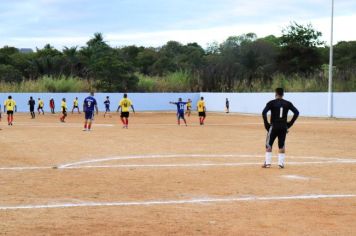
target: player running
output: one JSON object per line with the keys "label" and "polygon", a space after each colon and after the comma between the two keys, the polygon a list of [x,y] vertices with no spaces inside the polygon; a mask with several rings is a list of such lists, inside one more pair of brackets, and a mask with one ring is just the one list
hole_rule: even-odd
{"label": "player running", "polygon": [[206,109],[205,104],[204,97],[201,97],[200,101],[198,101],[197,106],[199,118],[200,125],[204,125],[204,123],[206,116]]}
{"label": "player running", "polygon": [[82,114],[80,113],[79,104],[78,98],[77,96],[73,102],[72,115],[75,109],[77,109],[78,113],[78,114]]}
{"label": "player running", "polygon": [[29,107],[30,109],[31,119],[35,119],[35,111],[34,113],[35,105],[35,101],[32,96],[31,96],[28,102]]}
{"label": "player running", "polygon": [[186,114],[189,118],[190,117],[192,108],[192,100],[190,99],[188,99],[188,101],[186,105],[187,106],[186,109]]}
{"label": "player running", "polygon": [[170,102],[170,104],[175,104],[177,107],[177,122],[179,126],[180,124],[180,119],[183,119],[184,122],[187,127],[187,123],[186,120],[184,116],[185,110],[185,105],[189,102],[183,102],[181,97],[180,99],[179,97],[178,102]]}
{"label": "player running", "polygon": [[[276,95],[276,99],[268,102],[262,113],[263,118],[265,127],[268,132],[266,142],[266,147],[265,162],[262,168],[270,168],[272,160],[272,147],[275,140],[278,136],[279,155],[278,153],[278,164],[279,168],[284,168],[285,156],[285,141],[288,129],[292,127],[294,123],[297,119],[299,115],[299,111],[294,107],[292,103],[288,101],[283,99],[284,94],[284,90],[281,88],[277,88],[275,91]],[[288,123],[288,113],[290,109],[294,114],[292,119]],[[268,122],[267,117],[267,112],[271,111],[270,123]]]}
{"label": "player running", "polygon": [[37,109],[39,114],[41,114],[41,111],[44,116],[44,109],[43,111],[44,104],[43,100],[40,98],[38,98],[38,108]]}
{"label": "player running", "polygon": [[12,96],[8,96],[8,98],[4,103],[4,112],[8,113],[7,114],[7,117],[8,125],[11,126],[13,125],[13,118],[14,110],[16,113],[17,108],[16,103],[12,98]]}
{"label": "player running", "polygon": [[110,111],[110,103],[109,96],[107,96],[105,101],[104,102],[105,108],[104,119],[107,113],[108,114],[109,114],[110,119],[111,118]]}
{"label": "player running", "polygon": [[67,99],[63,98],[61,103],[61,107],[62,115],[60,118],[61,123],[62,122],[65,122],[65,118],[67,117],[67,107],[66,100]]}
{"label": "player running", "polygon": [[121,100],[118,107],[117,111],[118,113],[121,108],[121,113],[120,117],[123,124],[123,128],[124,128],[128,129],[128,125],[129,121],[128,122],[129,114],[129,108],[131,107],[132,110],[135,114],[135,111],[131,100],[127,98],[127,94],[126,93],[123,95],[123,99],[121,99]]}
{"label": "player running", "polygon": [[83,131],[90,131],[94,115],[94,107],[97,115],[98,113],[98,108],[96,99],[94,97],[94,93],[92,92],[89,94],[91,95],[86,98],[85,99],[83,105],[83,110],[85,114],[85,120],[84,127]]}

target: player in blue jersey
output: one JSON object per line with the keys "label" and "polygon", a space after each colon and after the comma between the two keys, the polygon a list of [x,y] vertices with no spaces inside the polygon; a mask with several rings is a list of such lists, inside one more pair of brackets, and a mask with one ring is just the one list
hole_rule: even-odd
{"label": "player in blue jersey", "polygon": [[85,99],[83,105],[83,110],[85,114],[85,122],[83,131],[90,131],[94,114],[94,108],[96,112],[97,115],[98,113],[98,108],[96,99],[94,97],[94,93],[92,92],[89,94],[91,95],[86,98]]}
{"label": "player in blue jersey", "polygon": [[180,125],[180,119],[183,119],[184,122],[187,127],[187,123],[186,120],[184,116],[185,112],[185,107],[188,102],[183,102],[181,97],[180,99],[179,97],[178,102],[170,102],[170,104],[175,104],[177,107],[177,117],[178,125]]}
{"label": "player in blue jersey", "polygon": [[104,119],[107,113],[108,114],[109,114],[110,119],[111,118],[110,111],[110,103],[109,96],[107,96],[105,101],[104,102],[105,108]]}

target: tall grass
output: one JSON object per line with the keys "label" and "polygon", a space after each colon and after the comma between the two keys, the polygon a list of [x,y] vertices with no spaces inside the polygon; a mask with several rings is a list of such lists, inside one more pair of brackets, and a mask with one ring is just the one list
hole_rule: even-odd
{"label": "tall grass", "polygon": [[199,90],[198,81],[197,77],[188,72],[184,71],[178,71],[166,75],[162,77],[154,76],[148,76],[140,74],[137,74],[138,78],[139,78],[138,89],[139,92],[193,92]]}
{"label": "tall grass", "polygon": [[25,80],[19,83],[0,82],[0,92],[84,92],[90,90],[90,86],[88,82],[74,77],[63,77],[56,78],[45,76],[35,80]]}

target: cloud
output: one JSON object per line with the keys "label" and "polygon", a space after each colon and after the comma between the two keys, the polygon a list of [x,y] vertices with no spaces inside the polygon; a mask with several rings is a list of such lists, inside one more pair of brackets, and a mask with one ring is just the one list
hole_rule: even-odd
{"label": "cloud", "polygon": [[[328,41],[329,37],[330,17],[330,0],[249,0],[193,0],[109,0],[105,1],[83,0],[18,0],[14,1],[6,1],[0,5],[0,45],[14,45],[20,47],[41,47],[47,43],[51,43],[58,48],[74,45],[84,45],[95,32],[103,32],[110,44],[114,46],[129,45],[159,46],[170,40],[177,40],[183,43],[192,42],[197,42],[204,46],[210,42],[216,41],[221,42],[229,36],[252,32],[261,37],[271,34],[279,35],[282,29],[292,21],[300,23],[312,23],[316,29],[322,31],[324,41]],[[356,0],[336,0],[335,5],[335,40],[356,40],[355,31],[351,30],[356,19]]]}

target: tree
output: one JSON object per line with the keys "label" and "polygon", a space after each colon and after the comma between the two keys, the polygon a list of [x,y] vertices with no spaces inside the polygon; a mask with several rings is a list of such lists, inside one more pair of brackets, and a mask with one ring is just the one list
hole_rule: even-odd
{"label": "tree", "polygon": [[280,54],[277,59],[279,70],[283,73],[291,74],[292,73],[299,73],[306,74],[311,73],[315,71],[321,67],[322,63],[322,57],[318,50],[317,46],[321,46],[325,43],[319,40],[322,35],[321,32],[317,31],[313,28],[311,24],[304,26],[294,22],[282,31],[282,36],[280,39],[281,45],[281,49]]}

